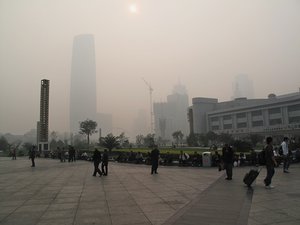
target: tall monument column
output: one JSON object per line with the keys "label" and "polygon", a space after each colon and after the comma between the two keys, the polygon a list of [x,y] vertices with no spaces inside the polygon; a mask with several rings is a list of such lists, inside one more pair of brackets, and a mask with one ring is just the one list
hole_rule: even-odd
{"label": "tall monument column", "polygon": [[44,156],[47,156],[49,152],[48,136],[49,130],[48,132],[49,118],[49,87],[50,81],[45,79],[44,78],[41,82],[40,104],[40,120],[38,123],[38,148],[39,152],[44,154]]}

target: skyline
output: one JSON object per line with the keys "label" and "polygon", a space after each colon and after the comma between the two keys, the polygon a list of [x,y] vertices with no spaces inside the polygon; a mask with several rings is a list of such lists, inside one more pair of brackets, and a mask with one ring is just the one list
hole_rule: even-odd
{"label": "skyline", "polygon": [[[177,0],[153,1],[75,1],[67,0],[58,2],[29,0],[25,2],[0,0],[0,103],[1,107],[0,118],[0,132],[7,132],[17,134],[24,133],[34,127],[39,117],[39,84],[41,79],[49,79],[51,83],[50,98],[49,129],[62,132],[69,130],[69,110],[72,43],[74,36],[87,33],[93,34],[95,38],[97,101],[97,112],[113,113],[114,128],[122,129],[127,133],[132,132],[134,123],[139,111],[149,112],[149,93],[140,77],[144,77],[153,87],[153,102],[164,102],[179,78],[187,88],[189,97],[189,106],[193,97],[209,97],[218,98],[222,101],[232,99],[232,82],[237,74],[247,74],[255,89],[255,97],[264,98],[272,92],[278,95],[298,91],[300,84],[300,66],[298,62],[300,55],[300,1],[262,1],[241,2],[236,0],[226,1],[199,1],[193,0],[186,2]],[[137,13],[131,13],[128,8],[132,2],[136,3]]]}

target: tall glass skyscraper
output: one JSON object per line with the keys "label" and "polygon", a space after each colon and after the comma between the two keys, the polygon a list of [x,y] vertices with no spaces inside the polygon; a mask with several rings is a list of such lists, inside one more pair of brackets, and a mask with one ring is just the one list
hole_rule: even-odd
{"label": "tall glass skyscraper", "polygon": [[70,101],[70,132],[75,133],[79,133],[79,122],[89,119],[96,120],[97,109],[96,94],[96,74],[95,53],[94,36],[90,34],[83,34],[83,35],[74,36],[72,57],[71,74]]}

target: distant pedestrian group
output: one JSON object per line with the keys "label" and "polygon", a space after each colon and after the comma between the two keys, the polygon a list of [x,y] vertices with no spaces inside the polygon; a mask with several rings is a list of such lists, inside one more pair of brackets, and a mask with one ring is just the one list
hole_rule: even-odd
{"label": "distant pedestrian group", "polygon": [[[108,153],[106,149],[104,151],[102,155],[101,156],[101,152],[97,149],[95,148],[93,156],[94,168],[93,176],[96,176],[97,174],[98,173],[101,178],[102,174],[103,176],[107,176],[108,174]],[[100,163],[102,163],[101,166],[101,171],[99,168]]]}

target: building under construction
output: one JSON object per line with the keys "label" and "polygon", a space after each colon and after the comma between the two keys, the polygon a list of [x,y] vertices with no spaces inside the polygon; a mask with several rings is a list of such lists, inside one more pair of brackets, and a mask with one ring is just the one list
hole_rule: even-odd
{"label": "building under construction", "polygon": [[43,79],[42,81],[41,79],[41,84],[40,103],[40,120],[38,123],[38,146],[39,152],[44,154],[45,156],[48,155],[49,148],[48,139],[49,111],[49,89],[50,81],[45,79]]}

